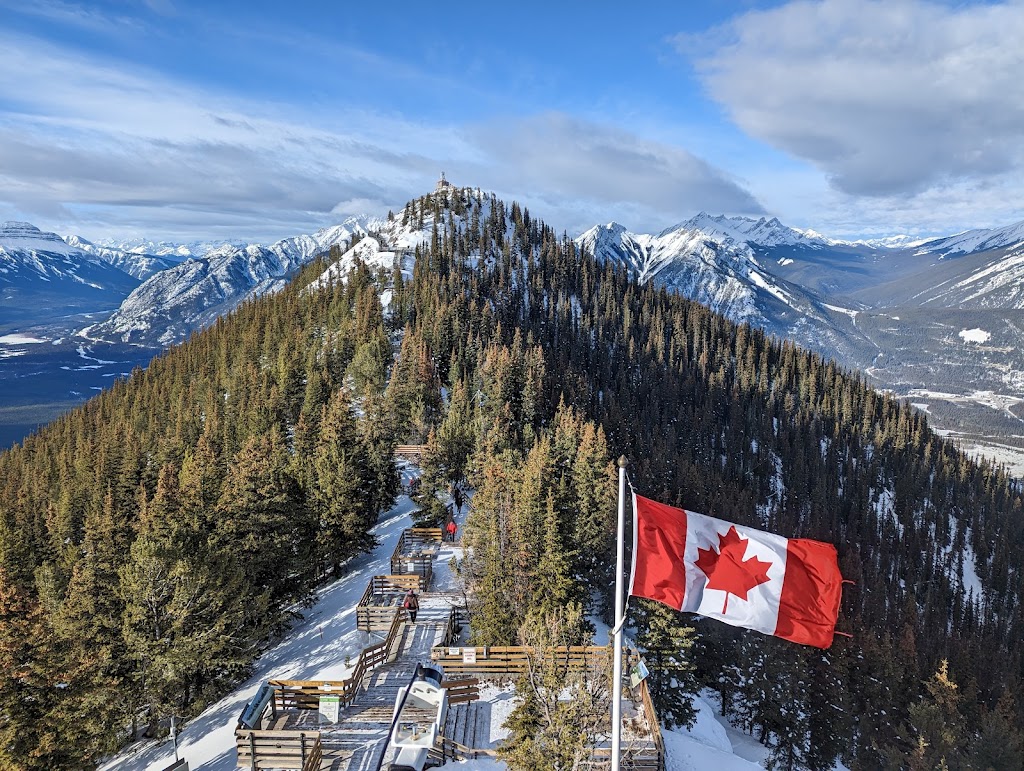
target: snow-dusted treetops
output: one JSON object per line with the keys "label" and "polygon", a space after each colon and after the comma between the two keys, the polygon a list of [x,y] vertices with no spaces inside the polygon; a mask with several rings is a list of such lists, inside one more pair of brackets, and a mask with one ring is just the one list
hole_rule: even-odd
{"label": "snow-dusted treetops", "polygon": [[[247,675],[255,657],[282,634],[310,596],[373,544],[372,528],[397,494],[395,444],[425,443],[420,520],[444,515],[431,501],[457,481],[475,490],[464,532],[471,556],[459,567],[471,606],[470,635],[479,644],[506,644],[610,602],[615,456],[629,457],[631,480],[641,494],[755,528],[836,543],[843,574],[857,583],[844,593],[840,628],[853,634],[824,652],[694,619],[654,604],[632,604],[631,630],[651,669],[650,688],[664,722],[678,724],[694,717],[688,694],[709,687],[725,713],[762,739],[773,767],[826,769],[841,760],[851,768],[1020,767],[1024,646],[1024,539],[1019,482],[991,464],[974,462],[930,429],[927,416],[830,360],[717,313],[654,282],[640,283],[626,259],[598,259],[523,208],[471,190],[454,189],[416,199],[389,217],[326,246],[328,254],[299,265],[303,244],[271,247],[275,265],[297,265],[281,288],[236,304],[235,310],[0,456],[0,670],[16,674],[0,681],[0,767],[85,769],[134,736],[164,732],[170,714],[188,721]],[[852,293],[870,260],[850,246],[755,244],[669,234],[631,240],[649,251],[661,237],[693,244],[686,258],[730,269],[729,277],[759,296],[824,317],[815,287],[798,292],[772,271],[822,266],[819,283],[842,282]],[[514,728],[518,748],[509,761],[529,763],[559,729],[525,705]],[[832,313],[860,329],[866,311],[838,305]],[[730,223],[733,232],[781,232],[777,225]],[[242,260],[240,280],[271,278]],[[589,629],[577,622],[565,633],[584,643]],[[820,262],[827,251],[840,267]]]}

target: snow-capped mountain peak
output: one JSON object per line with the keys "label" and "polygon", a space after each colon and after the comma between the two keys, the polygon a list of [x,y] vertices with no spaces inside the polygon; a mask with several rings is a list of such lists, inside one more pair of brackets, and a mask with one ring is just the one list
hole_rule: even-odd
{"label": "snow-capped mountain peak", "polygon": [[921,251],[945,255],[966,254],[996,249],[1017,247],[1024,244],[1024,220],[1010,225],[999,228],[970,230],[952,236],[929,240],[920,244]]}
{"label": "snow-capped mountain peak", "polygon": [[38,302],[42,291],[53,309],[57,311],[65,299],[75,308],[75,302],[88,296],[107,304],[115,297],[124,297],[139,281],[121,267],[102,257],[90,253],[79,245],[66,242],[55,233],[43,231],[28,222],[5,222],[0,225],[0,284],[4,287],[13,309],[15,296],[22,302]]}
{"label": "snow-capped mountain peak", "polygon": [[70,245],[55,233],[42,231],[30,223],[24,222],[12,221],[0,223],[0,247],[10,252],[17,250],[41,252],[52,254],[65,254],[82,255],[83,251],[76,246]]}
{"label": "snow-capped mountain peak", "polygon": [[693,218],[662,232],[659,237],[681,230],[700,232],[709,238],[720,243],[731,243],[770,247],[792,245],[802,245],[816,248],[831,245],[833,241],[811,230],[804,231],[784,225],[776,217],[755,219],[741,216],[710,215],[705,212],[701,212]]}
{"label": "snow-capped mountain peak", "polygon": [[226,243],[212,246],[200,257],[191,257],[151,277],[130,294],[108,320],[82,331],[90,337],[156,346],[168,345],[182,340],[193,330],[205,327],[249,297],[280,289],[300,267],[337,245],[347,250],[355,235],[362,237],[390,223],[371,217],[363,216],[349,219],[338,225],[322,228],[314,233],[283,239],[269,246],[255,244],[241,245]]}

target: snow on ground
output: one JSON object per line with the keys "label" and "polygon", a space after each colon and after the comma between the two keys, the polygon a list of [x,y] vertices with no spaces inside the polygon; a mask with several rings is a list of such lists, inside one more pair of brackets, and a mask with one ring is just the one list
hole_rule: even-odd
{"label": "snow on ground", "polygon": [[[404,495],[373,530],[380,543],[374,551],[354,560],[345,576],[320,590],[317,603],[304,611],[304,618],[283,639],[255,662],[253,676],[178,731],[179,757],[188,761],[192,771],[233,771],[236,767],[234,732],[240,712],[262,683],[269,679],[340,680],[347,675],[361,650],[381,638],[356,630],[355,608],[371,576],[390,572],[390,556],[402,531],[411,525],[412,501]],[[663,730],[669,771],[743,771],[759,768],[768,751],[751,736],[731,727],[712,705],[713,696],[708,691],[694,700],[699,713],[694,727]],[[174,761],[174,750],[169,740],[138,742],[100,766],[100,771],[162,771]],[[490,703],[490,730],[487,747],[494,749],[505,734],[502,726],[514,707],[513,694],[489,683],[481,688],[481,699]],[[443,543],[434,567],[434,591],[461,591],[461,583],[449,565],[451,558],[463,558],[461,543]],[[492,758],[450,762],[440,767],[456,771],[505,771],[507,765]],[[590,617],[596,628],[594,645],[608,644],[608,626],[596,617]],[[403,465],[403,481],[407,483],[416,471]],[[469,505],[464,505],[456,520],[461,529]]]}
{"label": "snow on ground", "polygon": [[964,342],[985,343],[991,338],[991,334],[988,332],[979,328],[975,328],[968,330],[962,330],[957,334]]}
{"label": "snow on ground", "polygon": [[[76,348],[79,357],[88,361],[93,361],[100,365],[113,364],[117,362],[112,361],[102,360],[89,355],[87,355],[93,351],[87,346],[81,345]],[[95,366],[91,367],[95,369]]]}
{"label": "snow on ground", "polygon": [[761,763],[768,751],[751,737],[727,726],[706,698],[698,696],[694,698],[694,704],[698,711],[697,720],[691,729],[682,728],[662,731],[666,749],[666,768],[675,771],[702,771],[709,768],[718,771],[745,771],[765,768]]}
{"label": "snow on ground", "polygon": [[15,334],[17,333],[0,336],[0,344],[8,345],[13,344],[36,344],[46,342],[45,340],[27,335]]}
{"label": "snow on ground", "polygon": [[855,322],[858,315],[859,311],[849,309],[824,303],[823,306],[833,311],[847,315]]}
{"label": "snow on ground", "polygon": [[[285,638],[256,661],[253,676],[233,692],[214,704],[180,730],[178,736],[179,756],[189,762],[191,771],[233,771],[236,767],[234,731],[240,712],[262,683],[269,679],[343,679],[348,671],[345,660],[350,657],[352,666],[363,648],[378,641],[379,637],[356,630],[355,608],[370,578],[374,575],[389,573],[390,556],[403,529],[410,526],[409,514],[415,506],[404,495],[373,530],[380,543],[372,553],[355,559],[345,576],[322,589],[317,603],[303,613],[305,618],[292,629]],[[161,771],[174,761],[173,748],[168,740],[135,744],[100,767],[100,771]]]}

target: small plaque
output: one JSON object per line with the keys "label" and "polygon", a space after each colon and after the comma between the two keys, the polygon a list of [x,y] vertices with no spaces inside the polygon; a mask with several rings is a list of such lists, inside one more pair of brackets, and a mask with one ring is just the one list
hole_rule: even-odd
{"label": "small plaque", "polygon": [[449,647],[447,650],[447,654],[450,656],[457,656],[461,654],[462,650],[460,647]]}
{"label": "small plaque", "polygon": [[630,675],[630,687],[635,688],[649,675],[649,671],[644,662],[640,660],[631,668]]}
{"label": "small plaque", "polygon": [[470,664],[476,663],[477,659],[477,653],[475,647],[466,647],[462,649],[462,655],[463,663]]}

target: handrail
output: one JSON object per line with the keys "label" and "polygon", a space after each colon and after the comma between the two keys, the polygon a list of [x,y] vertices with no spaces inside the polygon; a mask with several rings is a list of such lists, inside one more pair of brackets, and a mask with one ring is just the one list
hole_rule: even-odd
{"label": "handrail", "polygon": [[288,697],[291,696],[291,704],[298,709],[313,709],[311,696],[318,696],[324,692],[323,685],[328,685],[333,693],[336,686],[342,704],[349,705],[356,697],[367,674],[383,663],[387,661],[391,654],[391,649],[406,616],[405,609],[396,608],[388,634],[382,642],[367,647],[362,650],[350,675],[342,681],[317,680],[313,681],[287,680],[272,680],[267,682],[279,692],[275,695],[280,701],[281,709],[288,707]]}

